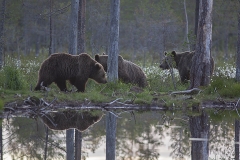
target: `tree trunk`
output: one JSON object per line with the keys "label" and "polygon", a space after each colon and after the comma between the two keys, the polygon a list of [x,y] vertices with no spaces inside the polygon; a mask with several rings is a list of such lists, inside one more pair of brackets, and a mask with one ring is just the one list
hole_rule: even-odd
{"label": "tree trunk", "polygon": [[[199,11],[199,0],[196,0],[195,7],[195,20],[194,33],[195,39],[197,37],[198,25]],[[194,43],[192,45],[192,50],[195,50],[196,46],[196,41],[194,38]]]}
{"label": "tree trunk", "polygon": [[117,82],[118,78],[118,57],[119,51],[118,47],[119,37],[119,26],[120,8],[120,0],[111,0],[110,13],[110,30],[108,50],[108,69],[107,67],[108,81],[111,82]]}
{"label": "tree trunk", "polygon": [[[199,0],[196,0],[195,13],[195,24],[194,33],[197,38],[198,26],[199,12]],[[196,44],[195,43],[195,45],[196,45]],[[195,49],[195,46],[194,47]]]}
{"label": "tree trunk", "polygon": [[78,49],[78,54],[86,52],[85,51],[85,29],[86,13],[86,0],[80,0],[79,3],[78,18],[78,46],[77,51]]}
{"label": "tree trunk", "polygon": [[49,13],[50,11],[49,16],[49,55],[53,54],[52,53],[52,46],[53,48],[52,43],[52,34],[53,36],[52,31],[52,0],[49,0]]}
{"label": "tree trunk", "polygon": [[188,29],[188,18],[186,6],[186,0],[184,0],[184,8],[186,23],[186,38],[187,48],[189,52],[190,50],[190,45],[188,37],[189,34]]}
{"label": "tree trunk", "polygon": [[212,10],[213,0],[200,0],[199,7],[199,18],[198,25],[197,40],[195,53],[192,60],[192,65],[190,75],[190,79],[191,85],[190,83],[190,88],[196,88],[200,86],[205,86],[209,85],[210,81],[211,67],[210,60],[211,62],[211,51],[212,31]]}
{"label": "tree trunk", "polygon": [[239,160],[239,120],[235,120],[235,160]]}
{"label": "tree trunk", "polygon": [[48,132],[49,130],[47,126],[46,125],[46,130],[45,143],[44,157],[44,160],[47,160],[47,156],[48,144],[48,137],[49,133]]}
{"label": "tree trunk", "polygon": [[3,140],[2,127],[2,123],[3,119],[1,119],[0,128],[0,151],[1,157],[0,155],[1,160],[3,160]]}
{"label": "tree trunk", "polygon": [[115,160],[115,150],[116,134],[116,127],[117,123],[116,120],[116,116],[109,112],[106,115],[106,160]]}
{"label": "tree trunk", "polygon": [[82,146],[82,133],[76,129],[75,130],[75,160],[81,160],[81,156]]}
{"label": "tree trunk", "polygon": [[5,10],[6,0],[2,0],[2,6],[0,16],[1,16],[0,25],[0,69],[1,69],[3,65],[3,61],[4,47],[4,31],[5,15]]}
{"label": "tree trunk", "polygon": [[203,111],[202,110],[202,114],[200,116],[190,117],[189,120],[191,136],[193,138],[197,138],[197,139],[192,141],[191,150],[191,154],[192,160],[208,160],[209,152],[209,146],[208,142],[209,138],[209,130],[210,128],[208,115]]}
{"label": "tree trunk", "polygon": [[[236,68],[236,79],[239,83],[240,81],[240,7],[238,10],[238,33],[237,48],[237,53]],[[237,2],[240,3],[240,0]]]}
{"label": "tree trunk", "polygon": [[77,54],[77,41],[78,25],[78,14],[79,0],[71,0],[71,15],[70,20],[71,18],[70,26],[69,47],[69,53],[75,55]]}
{"label": "tree trunk", "polygon": [[66,160],[74,160],[74,129],[69,129],[67,130],[66,131],[66,144],[67,156]]}

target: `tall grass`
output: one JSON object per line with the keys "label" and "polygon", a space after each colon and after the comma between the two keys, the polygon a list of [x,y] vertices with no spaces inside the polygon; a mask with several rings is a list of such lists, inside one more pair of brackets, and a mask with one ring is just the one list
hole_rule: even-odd
{"label": "tall grass", "polygon": [[[105,84],[98,84],[90,80],[88,82],[86,86],[86,92],[83,94],[80,93],[74,94],[71,93],[66,95],[62,94],[58,95],[61,97],[74,98],[83,100],[88,97],[96,99],[96,101],[102,101],[107,100],[103,96],[110,98],[115,99],[119,97],[123,97],[125,99],[140,99],[145,97],[147,101],[151,101],[151,97],[147,96],[153,92],[167,92],[175,90],[171,75],[169,70],[163,70],[159,68],[157,63],[153,64],[148,64],[142,68],[146,75],[149,86],[144,89],[143,93],[134,93],[130,91],[132,84],[125,84],[120,81],[117,85]],[[38,75],[38,71],[42,62],[48,57],[45,55],[40,57],[28,56],[20,57],[20,59],[7,56],[5,60],[5,65],[0,71],[0,92],[4,90],[20,91],[26,91],[28,95],[43,92],[30,92],[32,87],[33,89],[37,83]],[[235,73],[235,69],[233,65],[225,64],[221,66],[215,67],[214,76],[212,79],[211,84],[207,90],[209,94],[217,93],[222,96],[229,97],[233,97],[240,96],[240,87],[238,83],[234,81]],[[177,87],[176,90],[185,90],[190,84],[181,84],[178,71],[174,68],[174,79]],[[50,95],[56,96],[60,92],[56,85],[50,85],[51,91]],[[68,88],[75,91],[76,88],[71,85],[67,83]]]}

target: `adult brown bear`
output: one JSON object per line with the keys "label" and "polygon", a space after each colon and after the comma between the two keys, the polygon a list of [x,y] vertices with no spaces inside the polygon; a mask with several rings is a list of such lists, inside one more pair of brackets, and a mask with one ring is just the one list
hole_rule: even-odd
{"label": "adult brown bear", "polygon": [[73,55],[65,53],[56,53],[54,54],[53,54],[43,62],[39,71],[38,82],[35,88],[35,90],[39,90],[41,89],[41,85],[45,87],[49,85],[53,82],[55,82],[61,91],[67,91],[66,82],[66,80],[69,80],[71,84],[75,86],[76,87],[78,92],[84,92],[85,90],[85,86],[88,80],[89,77],[99,83],[107,83],[106,74],[102,65],[96,61],[87,54],[83,53],[79,55]]}
{"label": "adult brown bear", "polygon": [[[140,67],[133,63],[129,61],[123,59],[123,57],[119,55],[118,58],[118,75],[119,79],[123,81],[124,83],[128,83],[137,84],[138,86],[143,88],[147,86],[148,85],[147,81],[146,76]],[[95,60],[101,64],[104,68],[104,69],[107,73],[107,63],[108,55],[97,55],[99,54],[95,55]]]}
{"label": "adult brown bear", "polygon": [[50,129],[55,130],[66,130],[71,128],[75,128],[79,131],[81,132],[87,129],[91,126],[98,122],[102,119],[103,115],[103,114],[101,111],[92,113],[87,111],[82,112],[71,110],[66,110],[62,111],[54,112],[49,112],[40,117],[43,121]]}
{"label": "adult brown bear", "polygon": [[[190,71],[192,64],[192,58],[195,53],[194,51],[190,52],[186,51],[187,52],[179,52],[173,51],[169,53],[165,52],[165,57],[163,61],[160,65],[159,67],[163,69],[167,69],[174,68],[178,69],[182,84],[190,80]],[[214,61],[212,57],[211,58],[210,62],[211,64],[211,75],[213,74],[214,66]]]}

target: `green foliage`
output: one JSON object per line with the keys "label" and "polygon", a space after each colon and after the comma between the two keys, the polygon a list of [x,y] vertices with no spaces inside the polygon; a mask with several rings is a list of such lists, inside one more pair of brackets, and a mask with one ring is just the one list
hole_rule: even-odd
{"label": "green foliage", "polygon": [[4,79],[3,83],[6,89],[19,90],[23,89],[23,88],[25,84],[24,79],[23,81],[23,77],[20,72],[18,68],[10,66],[5,66],[3,69],[3,73],[5,78]]}
{"label": "green foliage", "polygon": [[165,92],[174,91],[174,83],[176,83],[177,89],[178,90],[184,90],[186,89],[188,84],[183,84],[180,82],[179,75],[178,71],[174,69],[174,75],[173,79],[172,77],[169,70],[162,70],[156,65],[152,66],[151,66],[144,68],[144,72],[146,73],[148,82],[149,84],[149,89],[150,91]]}
{"label": "green foliage", "polygon": [[0,111],[3,110],[4,104],[2,100],[0,98]]}
{"label": "green foliage", "polygon": [[208,94],[216,93],[220,95],[222,97],[230,98],[239,97],[240,95],[240,83],[236,82],[236,80],[232,78],[222,77],[214,76],[212,79],[210,86],[206,89]]}

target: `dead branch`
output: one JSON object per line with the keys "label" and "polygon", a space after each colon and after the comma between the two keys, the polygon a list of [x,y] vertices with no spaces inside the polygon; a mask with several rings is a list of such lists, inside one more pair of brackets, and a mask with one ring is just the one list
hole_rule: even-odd
{"label": "dead branch", "polygon": [[181,91],[175,91],[170,93],[170,95],[183,94],[190,95],[194,95],[199,93],[203,90],[201,90],[198,88],[193,88],[193,89]]}

